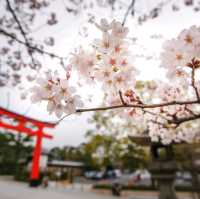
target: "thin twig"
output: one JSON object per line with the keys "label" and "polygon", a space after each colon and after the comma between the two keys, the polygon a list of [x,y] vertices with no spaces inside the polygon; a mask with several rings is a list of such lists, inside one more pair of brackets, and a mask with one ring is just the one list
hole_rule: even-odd
{"label": "thin twig", "polygon": [[176,121],[171,121],[174,123],[178,125],[182,124],[182,123],[190,121],[199,119],[200,118],[200,114],[196,114],[196,115],[191,116],[177,119]]}
{"label": "thin twig", "polygon": [[51,57],[52,58],[56,58],[60,60],[60,61],[64,61],[62,60],[67,59],[66,57],[62,57],[58,55],[45,51],[35,46],[32,46],[30,43],[28,47],[25,42],[21,40],[17,37],[16,37],[14,33],[10,33],[7,31],[1,28],[0,29],[0,33],[1,33],[6,36],[25,46],[32,50],[33,50],[43,55],[46,55]]}
{"label": "thin twig", "polygon": [[27,51],[31,58],[33,65],[36,66],[36,64],[32,54],[30,51],[29,46],[30,46],[29,41],[23,28],[20,21],[17,16],[14,10],[11,5],[9,0],[6,0],[8,9],[12,15],[12,16],[17,24],[19,28],[19,30],[25,41],[25,43],[27,47]]}
{"label": "thin twig", "polygon": [[194,116],[198,115],[195,113],[190,109],[186,106],[185,105],[185,110],[189,113]]}
{"label": "thin twig", "polygon": [[74,113],[70,113],[64,116],[56,122],[55,121],[56,125],[57,125],[67,117],[73,114]]}
{"label": "thin twig", "polygon": [[129,6],[128,7],[128,8],[124,16],[124,18],[122,23],[123,27],[125,24],[130,11],[131,11],[131,8],[133,11],[134,8],[135,0],[132,0]]}
{"label": "thin twig", "polygon": [[122,92],[120,90],[119,93],[120,99],[123,105],[124,105],[128,104],[124,101],[122,94]]}

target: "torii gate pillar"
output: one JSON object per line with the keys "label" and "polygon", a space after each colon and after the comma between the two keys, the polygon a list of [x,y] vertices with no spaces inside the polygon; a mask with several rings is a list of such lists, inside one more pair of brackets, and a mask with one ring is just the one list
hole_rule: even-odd
{"label": "torii gate pillar", "polygon": [[[36,136],[36,142],[35,147],[33,153],[32,163],[32,167],[30,177],[30,185],[31,187],[35,187],[39,185],[40,175],[40,160],[42,145],[42,139],[45,138],[52,139],[52,136],[43,132],[44,127],[50,128],[54,128],[56,124],[54,123],[44,122],[34,119],[12,112],[1,107],[0,108],[0,127],[3,128],[10,130],[14,130],[18,132],[16,133],[21,133],[25,134],[29,136]],[[10,124],[3,119],[8,118],[16,122],[18,124],[16,125],[15,125],[11,122]],[[27,124],[31,125],[37,128],[37,130],[32,129],[34,128],[27,127]]]}

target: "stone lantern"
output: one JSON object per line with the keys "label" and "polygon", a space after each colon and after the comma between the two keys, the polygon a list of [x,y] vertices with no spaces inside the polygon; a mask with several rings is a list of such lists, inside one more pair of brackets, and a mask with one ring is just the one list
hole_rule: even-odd
{"label": "stone lantern", "polygon": [[176,196],[174,184],[175,176],[177,170],[177,166],[174,158],[173,145],[166,145],[166,146],[159,143],[152,143],[149,137],[145,136],[141,136],[143,137],[131,137],[132,140],[138,144],[141,145],[150,147],[151,160],[150,162],[149,169],[152,175],[152,180],[157,182],[158,187],[159,191],[159,199],[177,199],[177,196]]}

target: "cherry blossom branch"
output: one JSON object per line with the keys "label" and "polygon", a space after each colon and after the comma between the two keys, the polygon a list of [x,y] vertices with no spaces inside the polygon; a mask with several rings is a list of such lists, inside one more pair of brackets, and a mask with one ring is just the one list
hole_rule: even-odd
{"label": "cherry blossom branch", "polygon": [[[184,102],[178,101],[174,101],[165,103],[155,104],[146,105],[144,104],[135,104],[137,105],[128,104],[124,105],[124,104],[112,106],[104,107],[95,108],[79,109],[76,110],[76,113],[88,112],[95,111],[101,111],[114,109],[123,108],[140,108],[144,110],[145,109],[157,108],[161,107],[177,105],[197,104],[200,102],[199,100],[195,100],[193,101],[182,101]],[[164,117],[163,119],[164,119],[170,124],[175,124],[176,126],[176,127],[185,122],[186,122],[198,119],[200,118],[200,114],[196,114],[191,116],[182,118],[173,117],[171,120]],[[152,114],[152,112],[147,112],[150,114]]]}
{"label": "cherry blossom branch", "polygon": [[175,120],[172,120],[171,122],[178,125],[182,124],[182,123],[194,120],[200,119],[200,114],[195,114],[197,115],[188,116],[190,117],[179,118]]}
{"label": "cherry blossom branch", "polygon": [[179,105],[196,104],[200,103],[200,100],[194,100],[192,101],[173,101],[164,103],[154,104],[148,104],[150,105],[144,104],[128,104],[124,105],[124,104],[117,105],[104,107],[90,108],[77,109],[76,111],[77,113],[86,112],[97,111],[101,111],[113,109],[124,108],[141,108],[145,109],[156,108],[168,106]]}
{"label": "cherry blossom branch", "polygon": [[[176,128],[182,124],[183,123],[195,120],[200,119],[200,114],[196,114],[194,115],[182,118],[173,117],[173,119],[169,120],[171,119],[164,118],[162,119],[166,119],[167,123],[167,124],[166,124],[158,122],[159,121],[154,120],[150,120],[150,121],[155,122],[155,123],[163,126],[164,128],[168,126],[166,125],[168,124],[172,124],[176,125],[173,127]],[[160,115],[157,116],[160,117]]]}
{"label": "cherry blossom branch", "polygon": [[154,116],[159,117],[167,121],[168,122],[172,121],[170,120],[166,117],[161,114],[159,114],[146,110],[142,109],[144,113],[147,113]]}
{"label": "cherry blossom branch", "polygon": [[32,46],[30,43],[28,47],[27,44],[23,41],[21,40],[17,37],[16,37],[14,33],[10,33],[5,30],[1,28],[0,29],[0,33],[14,40],[20,44],[21,44],[32,50],[33,50],[43,55],[46,55],[52,58],[56,58],[60,60],[60,61],[64,61],[62,60],[67,59],[66,57],[62,57],[53,53],[48,52],[41,49],[35,46]]}
{"label": "cherry blossom branch", "polygon": [[186,106],[185,105],[185,110],[189,112],[187,113],[189,113],[194,116],[198,115],[196,114],[190,109]]}
{"label": "cherry blossom branch", "polygon": [[[143,107],[142,109],[143,113],[147,113],[151,115],[160,117],[164,119],[169,122],[170,120],[162,115],[160,114],[159,114],[146,110],[145,111]],[[126,107],[127,104],[124,100],[122,94],[122,93],[123,92],[119,91],[120,98],[123,106],[124,104]],[[142,101],[141,104],[143,104]]]}
{"label": "cherry blossom branch", "polygon": [[[76,109],[75,113],[79,113],[97,111],[102,111],[115,109],[122,108],[141,108],[144,113],[148,113],[153,115],[156,116],[161,117],[166,120],[167,123],[165,124],[162,123],[163,126],[166,127],[168,123],[169,125],[172,124],[176,125],[173,127],[176,128],[182,123],[194,120],[200,119],[200,114],[192,114],[192,115],[187,117],[179,118],[175,116],[170,119],[167,118],[162,115],[151,112],[152,111],[144,110],[147,109],[158,108],[167,106],[182,105],[195,104],[199,104],[200,102],[199,100],[195,100],[193,101],[175,101],[163,103],[155,104],[148,104],[150,105],[142,104],[123,104],[111,106],[104,107],[90,108]],[[72,113],[71,113],[64,116],[59,120],[55,123],[58,124],[63,120],[70,115],[74,114]],[[161,123],[160,124],[161,126]]]}

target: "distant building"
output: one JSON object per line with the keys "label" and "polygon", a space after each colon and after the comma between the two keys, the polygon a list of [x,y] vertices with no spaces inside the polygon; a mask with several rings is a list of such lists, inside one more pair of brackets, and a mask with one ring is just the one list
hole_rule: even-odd
{"label": "distant building", "polygon": [[[64,180],[68,180],[69,182],[73,182],[73,177],[80,176],[84,175],[83,174],[83,171],[85,166],[83,162],[68,160],[70,161],[51,160],[49,158],[49,153],[47,150],[43,150],[40,159],[40,164],[41,176],[48,176],[50,180],[57,180],[55,181]],[[32,160],[31,162],[32,157],[26,157],[28,158],[21,159],[19,160],[20,168],[20,169],[23,174],[26,170],[28,173],[31,169],[32,165]]]}
{"label": "distant building", "polygon": [[[70,182],[73,182],[73,177],[77,176],[81,176],[83,174],[84,164],[84,163],[76,161],[66,161],[52,160],[47,163],[47,169],[49,173],[53,173],[57,175],[58,179],[61,178],[63,178],[62,179],[66,177]],[[64,173],[64,177],[63,175]]]}

